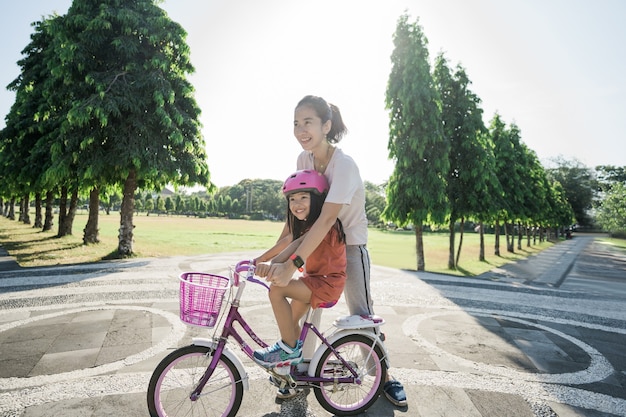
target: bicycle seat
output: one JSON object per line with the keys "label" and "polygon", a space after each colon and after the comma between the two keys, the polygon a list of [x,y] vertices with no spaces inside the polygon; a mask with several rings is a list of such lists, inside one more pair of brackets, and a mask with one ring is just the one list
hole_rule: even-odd
{"label": "bicycle seat", "polygon": [[318,308],[330,308],[334,306],[337,302],[339,300],[333,300],[335,301],[331,301],[319,304],[317,307]]}

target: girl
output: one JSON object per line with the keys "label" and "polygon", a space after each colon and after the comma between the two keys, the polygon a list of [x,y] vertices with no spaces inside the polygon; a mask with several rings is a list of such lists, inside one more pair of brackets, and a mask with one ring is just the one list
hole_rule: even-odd
{"label": "girl", "polygon": [[[273,284],[270,288],[269,297],[280,333],[281,339],[275,345],[255,351],[253,358],[257,363],[268,368],[295,365],[302,361],[302,343],[299,339],[301,330],[299,322],[310,307],[315,308],[322,304],[334,304],[341,296],[346,278],[346,253],[345,238],[341,222],[337,219],[315,250],[306,259],[306,272],[298,279],[293,279],[283,284],[278,284],[269,280]],[[297,266],[300,272],[304,271],[304,260],[293,253],[304,236],[319,217],[329,187],[326,178],[314,170],[300,170],[288,177],[283,186],[283,193],[288,201],[287,224],[290,235],[286,238],[292,242],[281,253],[274,257],[272,262],[284,262],[289,259]],[[272,264],[257,264],[256,275],[266,277]]]}

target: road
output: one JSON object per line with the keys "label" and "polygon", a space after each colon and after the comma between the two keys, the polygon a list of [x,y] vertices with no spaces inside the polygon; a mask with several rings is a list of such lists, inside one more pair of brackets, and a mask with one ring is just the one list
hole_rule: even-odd
{"label": "road", "polygon": [[[530,259],[471,279],[373,266],[372,283],[377,313],[386,319],[385,329],[393,376],[405,384],[409,406],[398,409],[381,397],[368,412],[367,416],[452,416],[456,417],[517,416],[626,416],[626,257],[620,252],[595,242],[592,237],[578,236]],[[145,393],[150,374],[162,357],[175,347],[187,344],[193,335],[206,335],[206,330],[184,326],[178,319],[177,276],[183,271],[195,270],[226,274],[227,266],[255,255],[246,252],[200,256],[114,261],[90,265],[0,271],[0,416],[146,416]],[[253,417],[296,416],[328,416],[307,391],[290,401],[277,403],[266,375],[250,361],[242,359],[250,377],[250,391],[245,393],[240,415]],[[243,309],[262,338],[273,341],[278,335],[264,289],[248,287]],[[338,315],[348,314],[342,302],[324,314],[323,329]]]}

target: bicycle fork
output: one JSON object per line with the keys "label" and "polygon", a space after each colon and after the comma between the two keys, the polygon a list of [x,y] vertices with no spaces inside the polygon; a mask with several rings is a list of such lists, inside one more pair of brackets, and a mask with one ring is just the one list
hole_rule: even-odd
{"label": "bicycle fork", "polygon": [[226,341],[221,339],[218,343],[215,340],[206,338],[192,338],[192,345],[204,346],[211,349],[208,354],[212,354],[213,356],[211,362],[197,384],[194,390],[189,396],[191,401],[195,401],[200,397],[207,382],[208,382],[217,366],[219,359],[223,356],[229,359],[234,364],[238,371],[245,391],[249,390],[249,380],[248,375],[242,362],[232,350],[226,345]]}
{"label": "bicycle fork", "polygon": [[200,396],[204,387],[211,377],[217,365],[222,353],[224,349],[225,341],[220,341],[215,349],[210,350],[206,355],[212,355],[211,363],[209,365],[193,391],[192,392],[189,397],[191,401],[196,401]]}

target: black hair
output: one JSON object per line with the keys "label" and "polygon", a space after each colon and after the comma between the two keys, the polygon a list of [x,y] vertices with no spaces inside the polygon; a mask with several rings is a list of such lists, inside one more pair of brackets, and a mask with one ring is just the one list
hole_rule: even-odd
{"label": "black hair", "polygon": [[310,95],[307,95],[298,102],[296,109],[304,105],[310,106],[321,120],[323,124],[330,120],[331,122],[331,128],[327,135],[327,141],[332,144],[338,143],[347,134],[348,130],[342,119],[340,111],[338,107],[325,101],[322,97]]}
{"label": "black hair", "polygon": [[[293,214],[289,208],[289,193],[286,197],[287,201],[287,221],[290,232],[291,231],[293,240],[297,239],[306,233],[313,225],[318,218],[319,218],[326,195],[327,193],[321,194],[309,191],[311,204],[310,205],[310,212],[306,219],[300,220],[295,216]],[[341,221],[338,218],[334,226],[337,230],[339,235],[339,242],[345,242],[345,235]]]}

